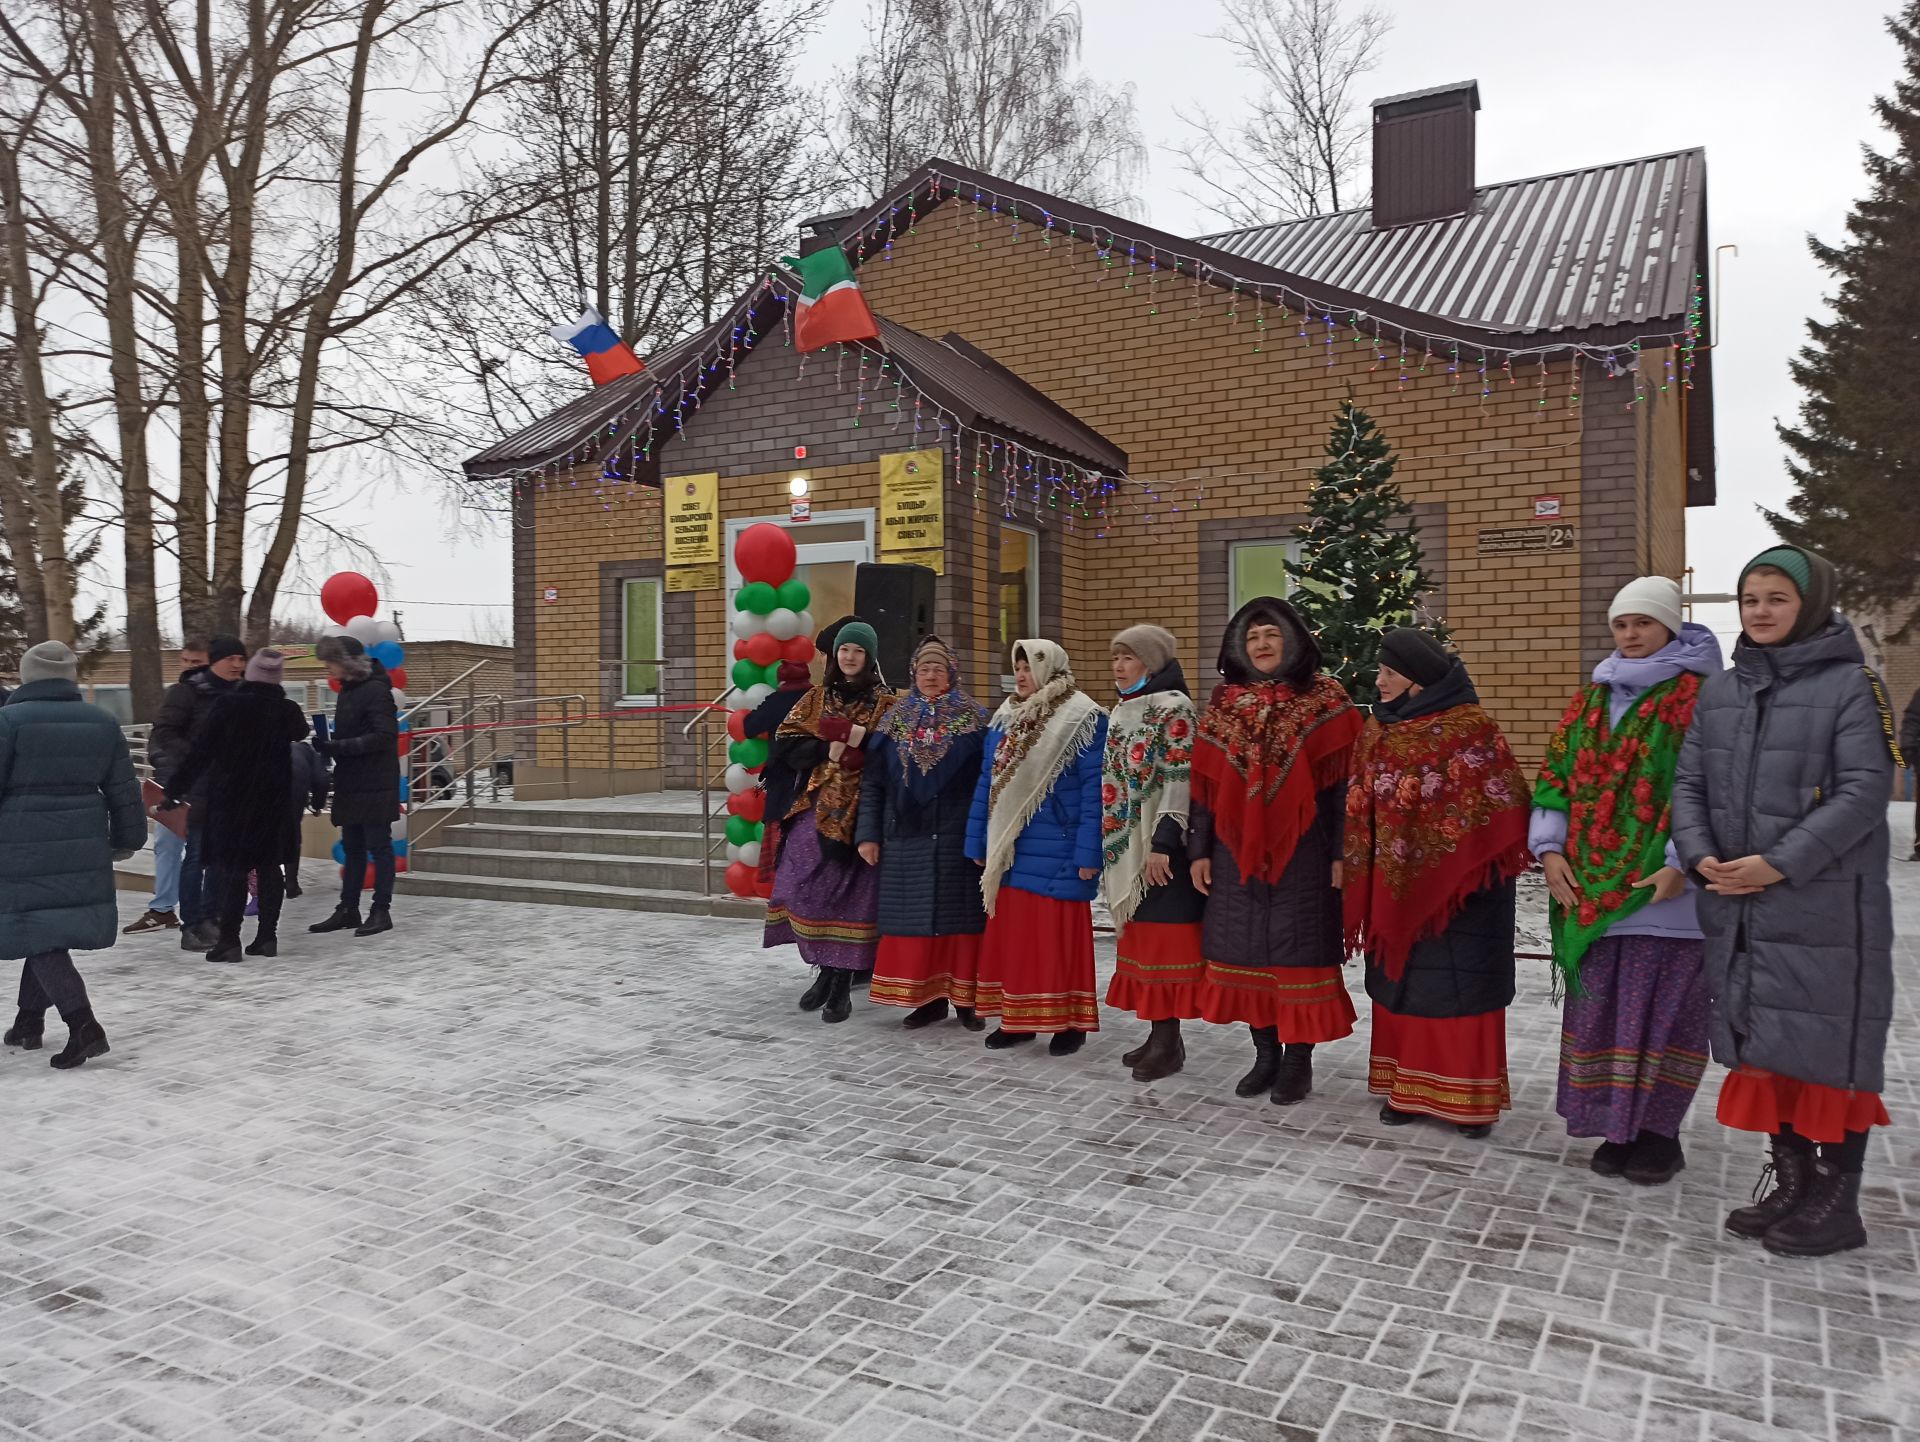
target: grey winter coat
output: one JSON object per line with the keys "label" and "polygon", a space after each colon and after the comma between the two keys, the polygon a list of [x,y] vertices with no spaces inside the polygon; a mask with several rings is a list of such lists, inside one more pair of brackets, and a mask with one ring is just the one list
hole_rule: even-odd
{"label": "grey winter coat", "polygon": [[23,684],[0,707],[0,958],[14,960],[54,950],[99,950],[115,944],[118,922],[112,853],[138,851],[147,841],[147,823],[125,738],[113,716],[83,700],[78,685],[62,678]]}
{"label": "grey winter coat", "polygon": [[1728,861],[1759,853],[1786,880],[1742,898],[1699,892],[1699,913],[1713,1002],[1712,1054],[1727,1067],[1747,1065],[1825,1086],[1876,1092],[1884,1089],[1883,1055],[1893,996],[1887,807],[1893,766],[1891,720],[1851,629],[1839,618],[1805,641],[1767,649],[1740,643],[1733,669],[1706,679],[1683,747],[1673,798],[1673,840],[1686,869],[1704,886],[1696,867],[1707,857]]}

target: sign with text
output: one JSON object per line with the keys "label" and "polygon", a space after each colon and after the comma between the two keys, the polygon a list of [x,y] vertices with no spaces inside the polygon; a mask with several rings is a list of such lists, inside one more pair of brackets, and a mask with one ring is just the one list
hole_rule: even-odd
{"label": "sign with text", "polygon": [[720,588],[723,584],[722,569],[719,562],[709,564],[673,566],[667,569],[665,590],[670,593],[676,593]]}
{"label": "sign with text", "polygon": [[944,526],[943,451],[936,449],[881,455],[878,550],[881,560],[925,565],[943,574]]}
{"label": "sign with text", "polygon": [[1482,555],[1518,554],[1573,549],[1577,543],[1576,528],[1568,523],[1551,525],[1482,529],[1477,532],[1477,552]]}
{"label": "sign with text", "polygon": [[721,561],[721,541],[718,505],[718,473],[706,473],[665,478],[662,486],[665,533],[665,562],[668,567],[714,565]]}

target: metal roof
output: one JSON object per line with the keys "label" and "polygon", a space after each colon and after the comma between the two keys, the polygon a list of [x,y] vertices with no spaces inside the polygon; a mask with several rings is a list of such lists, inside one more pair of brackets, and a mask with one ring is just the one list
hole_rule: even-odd
{"label": "metal roof", "polygon": [[1359,209],[1202,238],[1206,243],[1237,256],[1427,314],[1510,333],[1567,331],[1684,317],[1704,255],[1705,155],[1698,148],[1477,188],[1468,213],[1386,229],[1373,228],[1370,209]]}
{"label": "metal roof", "polygon": [[1477,110],[1481,107],[1476,79],[1426,87],[1376,99],[1370,102],[1370,107],[1376,109],[1405,102],[1459,92],[1464,92],[1469,96],[1472,107]]}

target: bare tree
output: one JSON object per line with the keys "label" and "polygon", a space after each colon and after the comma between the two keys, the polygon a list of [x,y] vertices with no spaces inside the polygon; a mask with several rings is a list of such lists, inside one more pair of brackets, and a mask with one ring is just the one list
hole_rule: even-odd
{"label": "bare tree", "polygon": [[1185,171],[1199,183],[1198,200],[1231,225],[1248,226],[1331,213],[1363,203],[1365,190],[1355,181],[1368,131],[1354,113],[1356,81],[1373,68],[1392,22],[1384,12],[1369,6],[1349,18],[1341,14],[1341,0],[1223,0],[1229,26],[1218,35],[1255,79],[1252,110],[1230,124],[1217,121],[1203,108],[1181,117],[1194,134],[1179,150]]}

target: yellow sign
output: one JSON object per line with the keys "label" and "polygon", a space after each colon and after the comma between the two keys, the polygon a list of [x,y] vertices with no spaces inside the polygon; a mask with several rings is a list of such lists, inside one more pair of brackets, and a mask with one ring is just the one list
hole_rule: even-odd
{"label": "yellow sign", "polygon": [[668,567],[666,573],[666,591],[670,593],[717,589],[722,585],[721,566],[717,563]]}
{"label": "yellow sign", "polygon": [[700,474],[665,478],[663,482],[663,504],[665,531],[665,562],[668,567],[714,565],[721,561],[721,544],[717,473]]}
{"label": "yellow sign", "polygon": [[938,574],[943,573],[944,519],[943,451],[936,449],[882,455],[880,463],[879,554],[885,560],[927,565]]}

